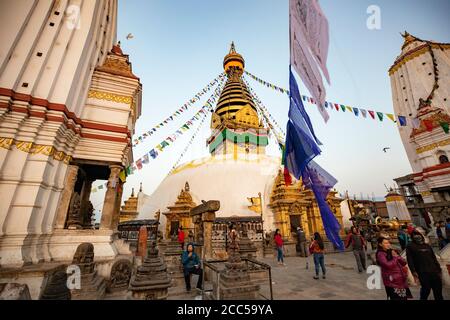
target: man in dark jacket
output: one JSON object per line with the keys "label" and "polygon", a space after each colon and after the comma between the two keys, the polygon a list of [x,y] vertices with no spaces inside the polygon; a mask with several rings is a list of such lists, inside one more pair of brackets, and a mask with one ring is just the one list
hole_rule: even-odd
{"label": "man in dark jacket", "polygon": [[359,273],[362,273],[366,268],[366,255],[365,250],[367,250],[367,246],[364,237],[360,234],[359,229],[352,225],[351,231],[347,237],[345,247],[348,248],[352,244],[352,249],[356,260]]}
{"label": "man in dark jacket", "polygon": [[190,274],[196,274],[200,276],[197,282],[197,289],[201,290],[202,286],[203,271],[200,266],[200,260],[198,256],[194,251],[193,243],[189,243],[186,248],[186,250],[182,254],[182,258],[183,270],[185,279],[186,287],[186,291],[191,291]]}
{"label": "man in dark jacket", "polygon": [[435,300],[443,300],[442,291],[442,277],[440,264],[437,260],[432,248],[429,244],[426,244],[423,235],[417,231],[412,232],[412,242],[406,247],[406,254],[409,268],[414,277],[419,280],[421,285],[420,296],[420,300],[427,300],[432,289]]}

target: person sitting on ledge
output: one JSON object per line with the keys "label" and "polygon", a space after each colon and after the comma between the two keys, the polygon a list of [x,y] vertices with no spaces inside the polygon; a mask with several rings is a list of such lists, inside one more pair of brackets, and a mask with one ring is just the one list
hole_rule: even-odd
{"label": "person sitting on ledge", "polygon": [[197,289],[202,291],[202,284],[203,272],[201,268],[199,256],[194,252],[194,245],[190,242],[185,249],[187,250],[182,253],[182,259],[183,269],[186,285],[186,290],[189,291],[191,290],[190,278],[190,274],[195,274],[199,275],[197,283]]}

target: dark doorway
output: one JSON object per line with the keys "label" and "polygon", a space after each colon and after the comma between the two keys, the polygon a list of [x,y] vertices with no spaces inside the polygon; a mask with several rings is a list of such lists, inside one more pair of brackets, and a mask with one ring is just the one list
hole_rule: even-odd
{"label": "dark doorway", "polygon": [[177,234],[178,229],[179,225],[179,221],[171,221],[170,230],[170,234],[171,236],[175,234]]}

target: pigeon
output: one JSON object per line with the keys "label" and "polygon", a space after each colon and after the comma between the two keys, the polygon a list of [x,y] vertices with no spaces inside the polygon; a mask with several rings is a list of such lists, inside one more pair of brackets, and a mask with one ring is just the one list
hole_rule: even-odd
{"label": "pigeon", "polygon": [[129,40],[135,37],[131,34],[133,33],[129,33],[126,37],[127,40]]}
{"label": "pigeon", "polygon": [[390,147],[386,147],[382,149],[386,154],[387,150],[389,150],[390,148]]}

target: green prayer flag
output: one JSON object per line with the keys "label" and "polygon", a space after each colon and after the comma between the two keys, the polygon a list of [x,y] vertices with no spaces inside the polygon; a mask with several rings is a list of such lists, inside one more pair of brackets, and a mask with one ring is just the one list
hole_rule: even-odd
{"label": "green prayer flag", "polygon": [[340,105],[341,108],[344,113],[346,108],[344,105]]}
{"label": "green prayer flag", "polygon": [[446,134],[450,133],[449,132],[449,123],[445,122],[440,122],[440,124]]}
{"label": "green prayer flag", "polygon": [[381,112],[377,112],[377,115],[380,121],[383,121],[383,113]]}

